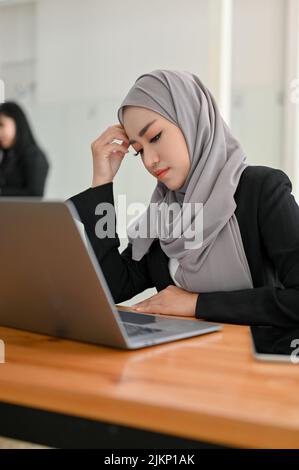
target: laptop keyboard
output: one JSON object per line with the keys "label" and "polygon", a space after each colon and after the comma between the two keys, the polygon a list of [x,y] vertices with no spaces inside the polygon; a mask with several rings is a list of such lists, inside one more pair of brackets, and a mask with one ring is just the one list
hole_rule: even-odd
{"label": "laptop keyboard", "polygon": [[151,334],[156,333],[162,331],[161,329],[149,327],[142,326],[125,322],[123,322],[124,328],[125,326],[126,331],[129,336],[135,336],[140,335]]}
{"label": "laptop keyboard", "polygon": [[139,313],[131,311],[124,311],[118,310],[118,312],[122,321],[125,322],[141,325],[147,325],[152,323],[156,323],[156,319],[155,316],[142,313]]}
{"label": "laptop keyboard", "polygon": [[120,317],[128,335],[133,336],[145,335],[162,332],[163,330],[159,328],[155,328],[156,320],[155,316],[141,313],[137,313],[132,311],[124,311],[118,310]]}

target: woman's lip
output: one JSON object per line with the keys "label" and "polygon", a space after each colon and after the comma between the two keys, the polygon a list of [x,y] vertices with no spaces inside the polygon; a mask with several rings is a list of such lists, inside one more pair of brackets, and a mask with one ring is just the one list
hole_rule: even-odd
{"label": "woman's lip", "polygon": [[166,169],[162,171],[157,174],[156,173],[157,178],[163,177],[167,172],[169,169],[170,168],[166,168]]}

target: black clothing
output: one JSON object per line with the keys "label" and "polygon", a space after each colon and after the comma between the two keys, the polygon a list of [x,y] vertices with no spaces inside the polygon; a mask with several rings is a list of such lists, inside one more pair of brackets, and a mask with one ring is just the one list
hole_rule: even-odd
{"label": "black clothing", "polygon": [[36,146],[33,145],[23,151],[22,155],[18,155],[13,149],[9,150],[3,152],[3,157],[0,163],[0,196],[43,196],[45,183],[49,167],[47,159],[44,153]]}
{"label": "black clothing", "polygon": [[[299,323],[299,208],[291,192],[292,188],[290,180],[283,171],[263,166],[249,166],[243,171],[234,197],[237,205],[235,212],[238,221],[245,252],[251,272],[254,288],[227,292],[199,293],[195,314],[197,318],[219,322],[252,325],[271,325],[281,327],[289,327]],[[95,207],[101,202],[109,202],[114,204],[113,193],[113,183],[108,183],[84,191],[70,198],[75,205],[116,304],[129,299],[147,288],[155,287],[159,291],[174,283],[169,273],[168,264],[169,259],[161,249],[159,240],[155,240],[148,251],[139,262],[131,259],[132,247],[130,243],[120,255],[118,249],[120,245],[118,237],[99,239],[95,233],[95,224],[103,216],[95,215]]]}

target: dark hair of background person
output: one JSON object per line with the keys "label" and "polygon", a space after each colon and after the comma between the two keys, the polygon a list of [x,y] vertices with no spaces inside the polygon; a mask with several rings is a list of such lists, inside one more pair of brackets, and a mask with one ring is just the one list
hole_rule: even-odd
{"label": "dark hair of background person", "polygon": [[0,195],[9,196],[18,196],[22,195],[29,196],[43,196],[46,179],[49,168],[49,164],[46,156],[37,143],[32,131],[25,113],[19,104],[11,101],[0,104],[0,114],[13,119],[16,127],[16,135],[13,144],[10,148],[6,149],[0,147],[0,151],[3,155],[0,164]]}

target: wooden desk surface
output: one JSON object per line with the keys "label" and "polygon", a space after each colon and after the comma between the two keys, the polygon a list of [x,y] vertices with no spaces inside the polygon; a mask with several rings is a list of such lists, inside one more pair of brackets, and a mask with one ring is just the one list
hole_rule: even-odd
{"label": "wooden desk surface", "polygon": [[276,364],[258,362],[251,355],[249,328],[225,324],[222,331],[198,337],[135,351],[124,351],[55,338],[7,328],[0,327],[0,338],[6,342],[6,363],[0,365],[0,401],[114,423],[187,438],[240,447],[276,447],[299,448],[299,368],[292,364]]}

